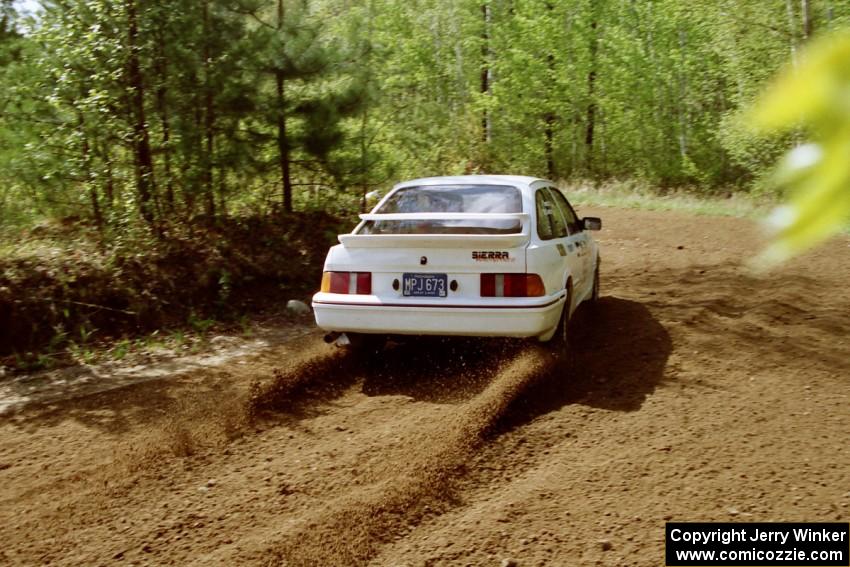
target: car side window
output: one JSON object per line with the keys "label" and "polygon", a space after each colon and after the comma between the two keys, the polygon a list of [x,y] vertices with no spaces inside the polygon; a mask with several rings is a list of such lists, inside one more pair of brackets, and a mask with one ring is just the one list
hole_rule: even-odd
{"label": "car side window", "polygon": [[553,217],[556,213],[555,206],[547,192],[543,189],[536,191],[535,200],[536,206],[537,228],[538,237],[542,240],[548,240],[554,238],[555,234],[553,230]]}
{"label": "car side window", "polygon": [[546,191],[549,196],[549,200],[552,204],[553,211],[552,214],[552,226],[554,237],[559,238],[567,237],[569,233],[565,217],[561,212],[557,203],[553,196],[557,191],[549,186]]}
{"label": "car side window", "polygon": [[551,191],[567,223],[570,234],[575,234],[583,230],[582,222],[578,217],[572,207],[562,193],[557,189],[551,187]]}

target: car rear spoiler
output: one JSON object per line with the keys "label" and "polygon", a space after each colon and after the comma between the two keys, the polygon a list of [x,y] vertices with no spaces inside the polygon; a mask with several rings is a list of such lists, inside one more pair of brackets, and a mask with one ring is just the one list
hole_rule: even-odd
{"label": "car rear spoiler", "polygon": [[438,213],[400,213],[378,214],[359,214],[360,218],[364,221],[390,221],[413,220],[512,220],[517,219],[525,222],[529,217],[528,213]]}
{"label": "car rear spoiler", "polygon": [[[338,239],[344,246],[353,248],[416,247],[435,248],[453,246],[492,248],[514,248],[526,244],[529,239],[529,223],[530,217],[528,213],[395,213],[391,214],[360,214],[362,221],[352,234],[339,235]],[[371,221],[436,220],[515,220],[521,220],[522,226],[520,233],[502,235],[478,234],[357,234],[363,223]]]}

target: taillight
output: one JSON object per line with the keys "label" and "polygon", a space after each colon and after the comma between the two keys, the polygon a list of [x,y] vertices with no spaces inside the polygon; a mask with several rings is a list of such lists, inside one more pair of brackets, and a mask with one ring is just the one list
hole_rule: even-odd
{"label": "taillight", "polygon": [[326,293],[367,295],[371,293],[371,273],[367,272],[324,272],[321,285],[321,291]]}
{"label": "taillight", "polygon": [[538,274],[481,274],[480,289],[481,297],[533,297],[545,295],[545,289],[542,280]]}

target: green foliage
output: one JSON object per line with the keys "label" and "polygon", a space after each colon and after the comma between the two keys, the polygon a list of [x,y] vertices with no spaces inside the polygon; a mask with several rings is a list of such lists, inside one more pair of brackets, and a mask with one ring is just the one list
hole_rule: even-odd
{"label": "green foliage", "polygon": [[775,174],[774,183],[791,191],[790,203],[776,209],[768,220],[777,235],[760,257],[760,262],[771,265],[781,262],[837,233],[850,219],[850,81],[850,30],[844,30],[821,38],[806,51],[799,64],[791,67],[771,86],[753,112],[752,121],[756,127],[767,130],[791,130],[804,125],[813,141],[795,148],[786,154]]}
{"label": "green foliage", "polygon": [[200,333],[204,333],[211,327],[215,324],[215,320],[211,319],[199,317],[193,310],[189,315],[188,319],[188,323],[192,329],[196,332]]}
{"label": "green foliage", "polygon": [[[162,2],[71,0],[43,3],[44,10],[23,37],[0,36],[0,90],[3,94],[0,131],[0,214],[5,220],[24,219],[27,208],[41,214],[87,216],[109,237],[109,228],[125,229],[139,212],[156,233],[176,218],[189,219],[202,212],[207,218],[228,214],[231,206],[253,209],[279,197],[281,173],[277,163],[288,161],[287,184],[311,178],[326,184],[335,174],[327,156],[344,140],[340,121],[358,110],[359,97],[356,83],[341,76],[347,54],[324,34],[322,22],[303,1],[281,0],[278,16],[268,2],[217,0],[166,0]],[[275,92],[278,74],[285,85],[285,92]],[[281,134],[277,124],[286,122],[287,130]],[[16,57],[6,57],[14,45]]]}
{"label": "green foliage", "polygon": [[90,327],[84,323],[79,327],[79,335],[80,341],[84,346],[89,342],[92,335],[96,333],[97,329],[93,327]]}
{"label": "green foliage", "polygon": [[132,347],[131,342],[127,339],[121,339],[113,346],[111,354],[115,360],[121,360],[127,356],[130,351]]}
{"label": "green foliage", "polygon": [[812,34],[824,33],[850,20],[850,4],[729,0],[574,0],[398,1],[392,0],[121,0],[43,0],[40,17],[24,21],[2,0],[0,14],[0,216],[4,228],[28,225],[44,217],[66,217],[92,224],[106,244],[138,230],[166,240],[174,224],[214,222],[230,216],[282,209],[349,211],[366,206],[366,194],[404,177],[466,172],[522,173],[565,179],[634,179],[664,187],[769,188],[769,167],[800,135],[794,130],[778,133],[753,132],[740,117],[784,61],[796,59]]}

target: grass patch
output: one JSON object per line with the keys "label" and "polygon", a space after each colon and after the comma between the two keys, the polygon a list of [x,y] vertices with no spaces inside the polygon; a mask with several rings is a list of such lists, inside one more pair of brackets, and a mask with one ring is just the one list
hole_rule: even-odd
{"label": "grass patch", "polygon": [[680,188],[673,190],[662,190],[645,183],[630,181],[614,181],[598,184],[589,181],[574,183],[561,183],[560,187],[564,190],[573,204],[579,206],[598,206],[665,211],[678,211],[707,216],[727,216],[749,218],[762,218],[779,202],[774,198],[753,195],[737,191],[719,191],[709,194],[695,189]]}

